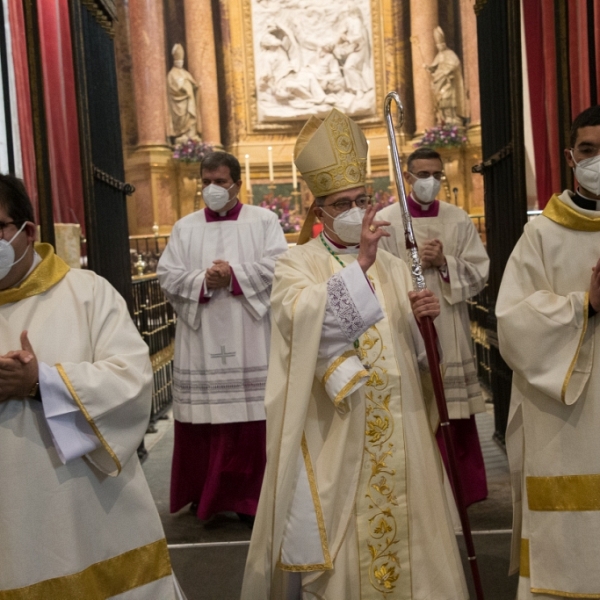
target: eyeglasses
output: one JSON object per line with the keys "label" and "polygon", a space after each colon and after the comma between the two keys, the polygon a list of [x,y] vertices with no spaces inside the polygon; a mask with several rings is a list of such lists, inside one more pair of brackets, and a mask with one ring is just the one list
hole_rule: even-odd
{"label": "eyeglasses", "polygon": [[434,177],[435,179],[439,181],[444,177],[444,173],[442,171],[438,171],[433,173],[431,173],[427,171],[421,171],[416,173],[410,172],[410,173],[418,179],[426,179],[430,177]]}
{"label": "eyeglasses", "polygon": [[354,203],[358,208],[365,208],[371,204],[372,196],[368,195],[364,195],[354,199],[340,199],[333,203],[329,205],[324,205],[323,208],[333,208],[337,212],[344,212],[351,209]]}
{"label": "eyeglasses", "polygon": [[0,239],[4,239],[5,233],[5,229],[11,225],[15,225],[17,228],[21,224],[23,223],[14,221],[4,222],[0,221]]}

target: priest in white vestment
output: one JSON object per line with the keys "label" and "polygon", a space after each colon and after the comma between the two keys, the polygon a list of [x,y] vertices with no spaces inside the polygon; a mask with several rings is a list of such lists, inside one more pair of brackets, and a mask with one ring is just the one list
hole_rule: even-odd
{"label": "priest in white vestment", "polygon": [[[440,299],[440,316],[435,322],[444,358],[444,388],[450,420],[450,428],[462,483],[463,496],[466,506],[487,498],[487,489],[485,467],[474,415],[486,410],[478,379],[472,341],[467,301],[484,288],[489,273],[489,259],[479,235],[468,214],[460,208],[436,199],[443,175],[443,165],[440,155],[434,149],[423,147],[416,150],[408,157],[404,176],[411,189],[407,201],[422,262],[426,284]],[[406,261],[407,257],[400,205],[396,203],[380,211],[380,218],[390,221],[392,225],[388,230],[392,235],[382,240],[381,247]],[[437,439],[447,467],[447,455],[441,431],[437,431]]]}
{"label": "priest in white vestment", "polygon": [[131,320],[125,302],[106,280],[87,270],[72,269],[55,255],[50,244],[34,244],[36,229],[31,205],[21,181],[11,176],[0,175],[0,598],[13,600],[86,599],[152,600],[181,598],[173,576],[160,519],[136,453],[148,424],[151,406],[152,371],[147,348]]}
{"label": "priest in white vestment", "polygon": [[444,495],[441,462],[430,423],[437,415],[428,413],[423,397],[417,356],[423,346],[414,315],[439,315],[439,304],[432,292],[410,293],[410,274],[404,263],[376,246],[380,238],[386,235],[364,188],[367,145],[364,135],[354,122],[335,109],[322,121],[312,117],[302,129],[295,147],[295,161],[317,202],[312,210],[325,226],[321,236],[289,250],[277,263],[272,294],[273,330],[266,398],[268,430],[267,468],[245,571],[242,600],[365,600],[388,597],[416,600],[460,600],[468,597],[452,524]]}
{"label": "priest in white vestment", "polygon": [[506,438],[513,490],[514,518],[511,570],[519,573],[518,600],[552,600],[568,598],[600,598],[600,573],[598,558],[600,542],[600,353],[595,345],[600,342],[597,313],[600,307],[600,106],[595,106],[581,113],[574,121],[571,132],[571,148],[565,151],[567,162],[573,168],[579,185],[576,194],[568,190],[551,198],[540,216],[528,223],[507,264],[496,304],[500,352],[513,371],[511,403]]}
{"label": "priest in white vestment", "polygon": [[176,223],[157,269],[160,284],[177,313],[174,365],[174,393],[175,442],[171,482],[171,511],[175,512],[192,502],[192,510],[202,519],[207,520],[224,511],[232,511],[251,524],[256,511],[265,465],[265,422],[264,399],[270,332],[270,293],[276,257],[287,250],[287,244],[276,214],[264,208],[241,204],[237,198],[241,183],[239,161],[226,152],[216,152],[207,156],[201,164],[201,174],[206,208],[183,218]]}

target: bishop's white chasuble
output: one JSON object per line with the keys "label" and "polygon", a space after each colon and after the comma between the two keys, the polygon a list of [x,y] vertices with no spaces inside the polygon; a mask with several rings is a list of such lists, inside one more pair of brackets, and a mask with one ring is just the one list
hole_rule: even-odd
{"label": "bishop's white chasuble", "polygon": [[[237,220],[207,222],[204,210],[190,214],[175,224],[168,244],[160,259],[157,272],[162,287],[178,315],[175,345],[174,384],[174,418],[182,422],[212,424],[264,420],[264,397],[270,332],[269,311],[269,298],[276,257],[287,250],[287,245],[276,215],[268,210],[243,204]],[[206,303],[199,303],[207,269],[218,259],[228,261],[244,294],[235,296],[226,288],[215,289]]]}
{"label": "bishop's white chasuble", "polygon": [[151,403],[152,372],[147,347],[131,321],[125,302],[106,280],[87,270],[71,270],[46,244],[36,246],[43,260],[18,287],[0,292],[0,355],[20,348],[20,333],[26,329],[38,361],[55,368],[98,441],[94,450],[63,465],[44,414],[45,403],[29,398],[14,398],[0,404],[0,600],[65,600],[70,598],[136,600],[177,598],[166,543],[160,520],[136,453],[147,426]]}
{"label": "bishop's white chasuble", "polygon": [[[366,280],[356,262],[356,254],[339,254],[336,260],[319,238],[290,250],[277,263],[272,297],[273,331],[266,399],[267,423],[267,467],[244,578],[242,600],[286,598],[291,578],[300,576],[303,598],[362,600],[393,598],[409,600],[456,600],[468,598],[450,516],[445,502],[440,461],[422,394],[407,293],[411,280],[405,264],[381,250]],[[346,340],[332,357],[332,314]],[[358,278],[362,280],[362,290],[356,290]]]}
{"label": "bishop's white chasuble", "polygon": [[[447,263],[448,281],[444,280],[437,268],[424,269],[426,285],[440,300],[440,315],[436,320],[436,328],[444,357],[444,388],[450,419],[468,419],[470,415],[486,411],[478,380],[472,345],[470,323],[466,301],[481,291],[486,284],[489,267],[489,258],[477,232],[466,211],[445,202],[439,202],[439,214],[433,217],[412,218],[412,223],[417,243],[420,248],[425,240],[438,239],[442,241]],[[381,246],[404,260],[408,261],[405,246],[403,224],[399,204],[394,204],[380,211],[379,218],[391,222],[389,238],[382,238]]]}
{"label": "bishop's white chasuble", "polygon": [[598,566],[598,543],[600,536],[600,354],[594,350],[599,335],[598,316],[588,317],[588,293],[592,270],[600,256],[600,217],[598,212],[581,209],[571,200],[571,193],[567,191],[559,196],[553,196],[541,216],[528,223],[507,264],[496,305],[500,351],[513,372],[511,404],[506,438],[513,490],[514,516],[512,571],[520,571],[518,599],[600,598],[600,570]]}

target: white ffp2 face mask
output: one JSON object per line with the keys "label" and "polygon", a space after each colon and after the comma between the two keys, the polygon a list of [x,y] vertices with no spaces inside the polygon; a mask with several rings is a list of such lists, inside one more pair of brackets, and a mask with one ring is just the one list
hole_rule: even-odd
{"label": "white ffp2 face mask", "polygon": [[13,236],[10,241],[4,239],[0,239],[0,280],[4,279],[12,269],[12,267],[21,261],[25,256],[28,250],[25,250],[19,259],[15,260],[15,253],[12,244],[16,238],[23,230],[26,224],[26,221],[17,232]]}
{"label": "white ffp2 face mask", "polygon": [[574,173],[577,180],[581,186],[595,195],[600,197],[600,155],[585,159],[577,163],[574,157],[572,148],[570,153],[575,164]]}
{"label": "white ffp2 face mask", "polygon": [[[333,230],[340,240],[350,245],[356,245],[360,242],[362,229],[362,221],[367,210],[354,207],[335,217],[334,216],[333,226]],[[330,216],[328,212],[324,211]]]}
{"label": "white ffp2 face mask", "polygon": [[207,206],[212,210],[219,213],[230,200],[229,191],[235,184],[235,183],[226,189],[215,184],[211,184],[205,187],[202,191],[202,196]]}
{"label": "white ffp2 face mask", "polygon": [[430,204],[434,202],[439,192],[441,186],[441,182],[432,176],[423,179],[417,178],[415,182],[412,186],[417,201],[423,204]]}

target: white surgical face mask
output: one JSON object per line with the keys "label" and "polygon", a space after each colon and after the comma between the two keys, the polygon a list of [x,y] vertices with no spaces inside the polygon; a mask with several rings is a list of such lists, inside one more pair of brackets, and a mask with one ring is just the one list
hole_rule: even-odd
{"label": "white surgical face mask", "polygon": [[595,195],[600,197],[600,155],[585,159],[577,163],[571,149],[571,155],[576,166],[574,170],[575,176],[581,186]]}
{"label": "white surgical face mask", "polygon": [[433,203],[440,190],[441,182],[432,176],[431,176],[424,179],[416,178],[416,180],[412,185],[417,201],[427,205]]}
{"label": "white surgical face mask", "polygon": [[[338,237],[344,242],[350,245],[355,245],[359,244],[361,236],[363,220],[366,210],[354,207],[346,211],[335,217],[333,223],[333,230]],[[326,214],[331,215],[323,209]]]}
{"label": "white surgical face mask", "polygon": [[28,251],[25,250],[20,258],[15,261],[15,252],[12,243],[15,239],[23,230],[26,224],[24,223],[16,234],[8,241],[4,239],[0,239],[0,280],[4,279],[12,269],[12,267],[22,260]]}
{"label": "white surgical face mask", "polygon": [[202,191],[202,195],[207,206],[212,210],[216,212],[222,211],[224,207],[230,200],[229,191],[235,184],[235,183],[226,189],[215,184],[211,184],[205,187]]}

